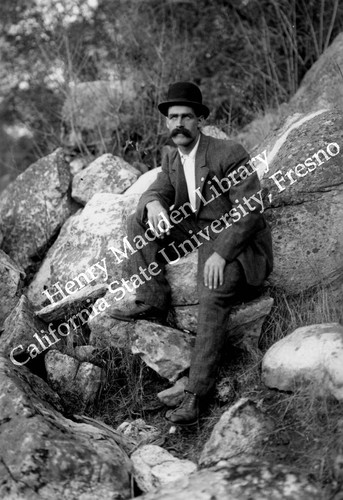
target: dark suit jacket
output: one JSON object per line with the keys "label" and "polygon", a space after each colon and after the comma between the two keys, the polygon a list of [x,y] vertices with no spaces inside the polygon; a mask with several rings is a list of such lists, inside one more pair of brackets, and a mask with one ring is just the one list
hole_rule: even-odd
{"label": "dark suit jacket", "polygon": [[[225,227],[225,222],[221,221],[224,228],[220,234],[209,232],[214,241],[213,250],[230,262],[236,259],[240,261],[243,267],[247,281],[250,285],[259,286],[271,271],[273,266],[271,234],[259,205],[250,200],[250,206],[254,205],[255,210],[248,211],[246,204],[242,202],[244,196],[247,200],[261,189],[258,177],[255,172],[248,176],[244,174],[236,186],[232,181],[230,189],[226,193],[222,193],[213,178],[223,179],[231,172],[239,173],[238,168],[243,165],[250,159],[248,154],[243,147],[234,141],[217,139],[201,134],[195,161],[196,179],[196,187],[199,187],[203,198],[208,201],[215,197],[210,188],[210,180],[221,195],[217,197],[207,204],[198,196],[195,217],[198,225],[202,228],[210,225],[212,221],[216,220],[235,207],[242,217],[229,227]],[[166,210],[170,210],[172,204],[175,210],[189,201],[186,181],[178,150],[169,148],[163,158],[162,163],[162,170],[155,181],[140,199],[137,209],[137,215],[143,222],[146,217],[146,204],[154,200],[159,200]],[[248,166],[248,170],[252,173],[252,168]]]}

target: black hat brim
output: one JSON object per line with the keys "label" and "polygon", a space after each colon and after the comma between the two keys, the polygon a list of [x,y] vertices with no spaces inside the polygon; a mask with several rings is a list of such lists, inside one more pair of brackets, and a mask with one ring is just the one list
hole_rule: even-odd
{"label": "black hat brim", "polygon": [[200,116],[204,116],[204,118],[207,118],[210,113],[210,111],[208,107],[203,104],[201,104],[198,102],[191,101],[185,100],[172,100],[170,101],[166,101],[158,104],[158,108],[161,113],[165,116],[166,116],[167,118],[168,114],[169,107],[179,105],[188,106],[193,108],[199,117]]}

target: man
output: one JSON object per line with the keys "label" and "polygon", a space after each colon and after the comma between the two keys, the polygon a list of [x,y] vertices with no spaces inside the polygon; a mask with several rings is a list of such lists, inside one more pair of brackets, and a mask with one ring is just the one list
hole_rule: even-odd
{"label": "man", "polygon": [[214,387],[217,368],[227,332],[228,317],[233,304],[258,288],[272,269],[271,235],[263,215],[263,204],[259,180],[247,153],[242,146],[232,141],[215,139],[202,134],[199,129],[210,110],[203,104],[201,91],[195,84],[188,82],[176,82],[169,87],[167,100],[158,105],[159,111],[165,116],[170,135],[177,148],[170,148],[162,160],[162,171],[152,185],[141,197],[136,212],[128,221],[128,238],[132,241],[139,236],[141,242],[150,227],[149,242],[132,255],[130,263],[132,273],[138,273],[138,269],[146,269],[151,262],[155,263],[154,271],[137,291],[136,302],[131,309],[115,309],[110,316],[127,321],[142,319],[165,319],[170,302],[170,287],[163,273],[165,265],[178,259],[198,247],[198,278],[199,308],[197,334],[191,361],[188,386],[182,403],[178,408],[167,412],[166,417],[171,423],[187,425],[197,421],[200,405]]}

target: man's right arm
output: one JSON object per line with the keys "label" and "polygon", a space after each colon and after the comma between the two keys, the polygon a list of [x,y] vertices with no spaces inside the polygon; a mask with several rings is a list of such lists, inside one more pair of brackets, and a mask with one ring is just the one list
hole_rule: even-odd
{"label": "man's right arm", "polygon": [[161,219],[160,213],[162,212],[166,217],[169,220],[168,214],[170,206],[174,203],[175,197],[175,190],[170,180],[169,173],[169,161],[168,154],[164,154],[162,161],[162,170],[158,175],[156,179],[140,198],[137,208],[137,215],[142,222],[149,221],[155,230],[158,223]]}

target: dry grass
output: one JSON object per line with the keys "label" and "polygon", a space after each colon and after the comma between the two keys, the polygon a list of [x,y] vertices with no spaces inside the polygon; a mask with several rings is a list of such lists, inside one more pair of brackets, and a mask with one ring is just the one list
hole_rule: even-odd
{"label": "dry grass", "polygon": [[293,331],[297,328],[308,325],[313,324],[336,322],[343,322],[343,312],[339,304],[339,299],[337,299],[337,292],[332,288],[321,285],[310,291],[304,292],[292,297],[288,297],[282,292],[275,289],[271,293],[274,298],[274,305],[265,325],[260,340],[262,350],[266,350],[271,345]]}

